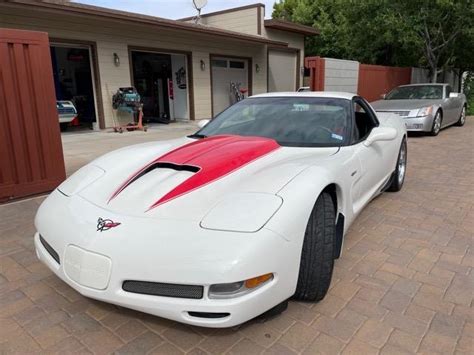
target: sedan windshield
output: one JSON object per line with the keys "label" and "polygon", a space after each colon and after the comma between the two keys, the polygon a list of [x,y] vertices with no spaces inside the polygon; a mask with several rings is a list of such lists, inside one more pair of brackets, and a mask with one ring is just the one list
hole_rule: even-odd
{"label": "sedan windshield", "polygon": [[221,113],[217,116],[203,128],[191,137],[200,138],[217,135],[224,135],[259,136],[274,139],[281,145],[292,146],[341,146],[347,141],[349,134],[349,124],[351,116],[350,101],[345,99],[301,97],[264,97],[260,98],[250,98],[239,102]]}
{"label": "sedan windshield", "polygon": [[418,85],[416,86],[401,86],[394,89],[384,98],[387,100],[401,100],[424,99],[442,99],[443,91],[443,87],[440,85]]}

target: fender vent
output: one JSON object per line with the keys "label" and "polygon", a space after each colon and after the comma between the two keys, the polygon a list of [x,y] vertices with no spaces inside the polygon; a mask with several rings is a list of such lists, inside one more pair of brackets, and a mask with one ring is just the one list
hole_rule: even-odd
{"label": "fender vent", "polygon": [[139,281],[127,280],[123,282],[122,287],[124,291],[141,294],[151,295],[158,296],[179,298],[200,299],[203,297],[203,286],[195,285],[188,285],[174,284]]}
{"label": "fender vent", "polygon": [[60,259],[58,253],[46,242],[44,238],[40,235],[39,238],[41,243],[46,250],[55,261],[59,264],[60,264]]}

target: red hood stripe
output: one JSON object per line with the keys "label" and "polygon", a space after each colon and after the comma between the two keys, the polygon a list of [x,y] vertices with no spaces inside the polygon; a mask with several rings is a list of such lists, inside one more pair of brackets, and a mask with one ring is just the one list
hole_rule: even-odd
{"label": "red hood stripe", "polygon": [[148,210],[152,209],[166,202],[210,183],[230,173],[275,150],[280,147],[277,142],[271,139],[259,137],[225,136],[215,136],[193,142],[178,148],[160,157],[141,169],[131,177],[113,194],[109,201],[115,197],[138,175],[151,165],[160,162],[181,165],[191,165],[199,167],[199,171],[170,191],[152,205],[150,206]]}

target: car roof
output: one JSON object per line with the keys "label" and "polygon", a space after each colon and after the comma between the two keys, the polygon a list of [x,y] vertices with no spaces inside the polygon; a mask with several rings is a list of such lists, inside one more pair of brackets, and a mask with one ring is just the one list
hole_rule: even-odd
{"label": "car roof", "polygon": [[336,98],[343,99],[352,100],[353,97],[358,95],[353,93],[343,92],[318,91],[317,91],[305,91],[301,92],[276,92],[260,94],[254,95],[249,98],[275,97],[308,97],[329,98]]}

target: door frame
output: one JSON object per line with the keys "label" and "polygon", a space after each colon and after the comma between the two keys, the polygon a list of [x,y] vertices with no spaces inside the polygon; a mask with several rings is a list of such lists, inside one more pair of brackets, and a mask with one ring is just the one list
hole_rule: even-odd
{"label": "door frame", "polygon": [[301,50],[297,48],[290,47],[284,48],[286,47],[281,47],[267,46],[267,84],[266,82],[267,90],[266,90],[268,93],[269,83],[269,73],[270,69],[269,62],[270,51],[273,50],[284,52],[296,53],[296,57],[295,78],[295,87],[297,91],[300,86],[300,72]]}
{"label": "door frame", "polygon": [[91,72],[92,78],[95,109],[97,117],[96,118],[96,122],[98,122],[100,129],[105,129],[105,119],[103,102],[101,92],[100,74],[99,67],[97,52],[97,46],[96,42],[92,41],[87,41],[81,40],[50,37],[49,39],[50,43],[50,47],[54,47],[54,44],[63,45],[68,45],[72,46],[76,45],[84,47],[85,46],[89,47],[89,51],[91,59]]}
{"label": "door frame", "polygon": [[253,80],[252,82],[253,74],[253,70],[252,57],[248,57],[231,55],[211,53],[209,55],[209,61],[210,83],[211,105],[211,120],[214,116],[213,99],[213,88],[212,65],[212,60],[215,58],[228,58],[235,59],[246,60],[248,65],[248,75],[247,79],[248,83],[248,96],[251,96],[253,91]]}
{"label": "door frame", "polygon": [[132,51],[139,52],[151,53],[162,54],[180,54],[186,56],[187,84],[188,92],[189,120],[195,121],[194,92],[193,72],[192,67],[192,51],[185,51],[152,47],[148,47],[128,45],[129,67],[130,72],[131,86],[134,82],[133,68],[132,57]]}

